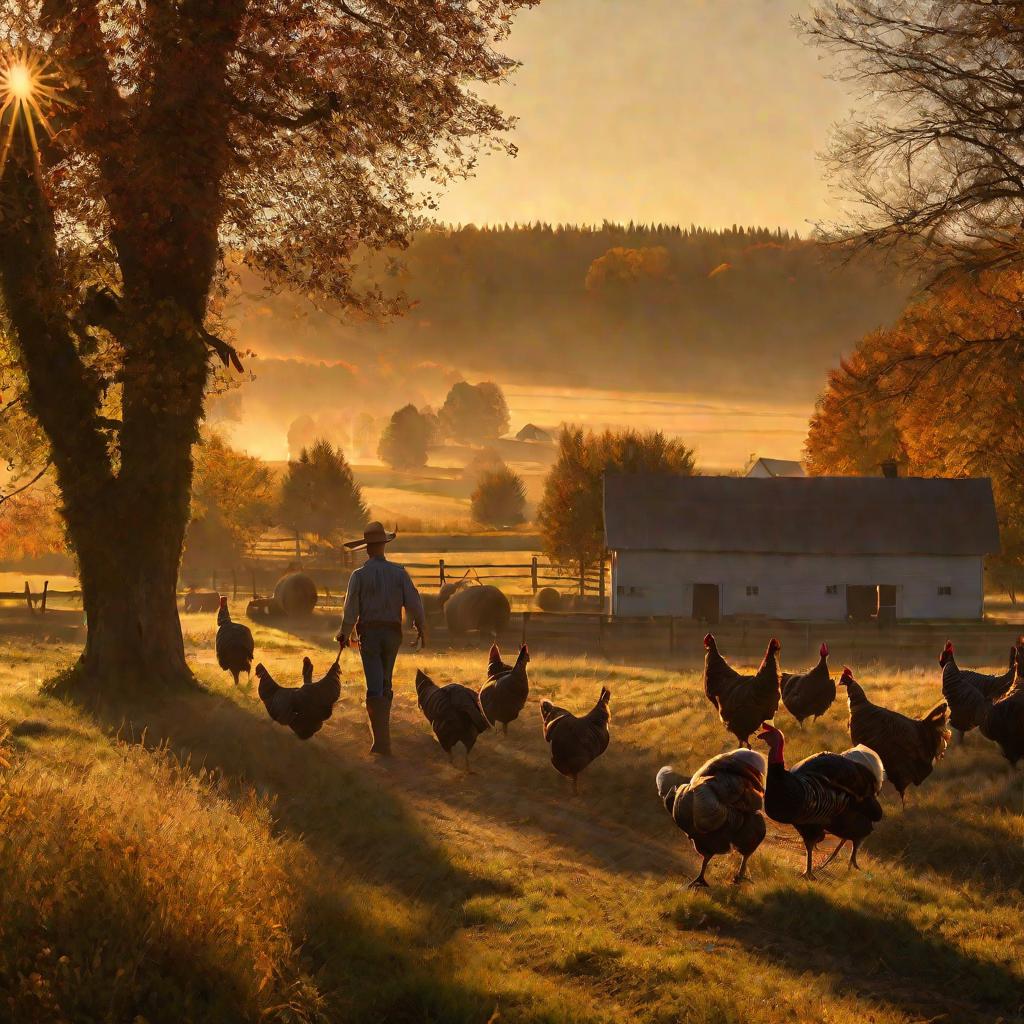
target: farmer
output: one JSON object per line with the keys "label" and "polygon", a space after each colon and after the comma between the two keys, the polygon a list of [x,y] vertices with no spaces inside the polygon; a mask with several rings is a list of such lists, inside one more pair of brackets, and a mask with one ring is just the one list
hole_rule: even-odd
{"label": "farmer", "polygon": [[385,559],[385,547],[397,534],[386,532],[381,522],[372,522],[366,526],[362,539],[345,543],[348,549],[367,548],[367,561],[352,573],[348,586],[341,628],[336,638],[343,648],[349,645],[353,626],[356,632],[366,681],[366,707],[372,739],[371,753],[386,756],[391,754],[389,722],[393,696],[392,684],[393,670],[402,640],[402,608],[413,621],[418,635],[418,646],[425,647],[425,626],[422,600],[405,568]]}

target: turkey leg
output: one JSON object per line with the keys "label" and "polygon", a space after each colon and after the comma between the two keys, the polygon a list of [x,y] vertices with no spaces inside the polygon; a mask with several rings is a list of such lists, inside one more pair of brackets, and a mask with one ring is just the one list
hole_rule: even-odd
{"label": "turkey leg", "polygon": [[740,884],[751,881],[747,873],[747,864],[749,859],[749,855],[742,855],[742,857],[739,869],[736,875],[733,879],[733,884]]}
{"label": "turkey leg", "polygon": [[822,868],[827,867],[835,858],[848,840],[842,839],[833,850],[826,859],[820,866]]}
{"label": "turkey leg", "polygon": [[857,862],[857,853],[861,841],[857,840],[852,843],[852,851],[848,867],[850,869],[861,870],[859,865]]}
{"label": "turkey leg", "polygon": [[806,860],[805,869],[800,876],[808,880],[813,881],[817,881],[813,866],[813,845],[805,841],[806,853]]}
{"label": "turkey leg", "polygon": [[687,888],[692,889],[704,887],[709,887],[709,883],[705,880],[705,872],[711,859],[709,856],[704,856],[700,871],[697,877],[688,884]]}

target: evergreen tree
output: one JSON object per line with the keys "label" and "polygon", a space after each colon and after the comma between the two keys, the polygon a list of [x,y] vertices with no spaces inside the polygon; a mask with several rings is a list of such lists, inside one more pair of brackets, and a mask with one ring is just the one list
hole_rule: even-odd
{"label": "evergreen tree", "polygon": [[327,543],[334,543],[342,532],[350,532],[361,528],[369,518],[369,511],[363,499],[360,486],[355,482],[351,469],[340,447],[335,449],[327,440],[319,439],[301,452],[298,460],[289,463],[287,474],[283,483],[278,517],[281,524],[298,534],[308,533]]}

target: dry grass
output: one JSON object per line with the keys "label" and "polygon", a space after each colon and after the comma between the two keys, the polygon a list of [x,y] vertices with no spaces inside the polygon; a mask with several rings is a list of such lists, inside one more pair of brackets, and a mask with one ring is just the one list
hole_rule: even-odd
{"label": "dry grass", "polygon": [[[755,883],[740,890],[726,884],[732,865],[716,860],[707,894],[684,890],[697,860],[654,796],[653,776],[662,763],[691,766],[730,744],[703,698],[697,673],[566,658],[534,649],[531,703],[508,737],[484,735],[474,753],[478,774],[467,778],[450,769],[416,709],[411,682],[416,663],[442,679],[480,682],[486,652],[402,654],[393,731],[400,756],[388,768],[369,762],[354,655],[345,655],[342,705],[321,734],[305,744],[267,720],[252,691],[236,690],[211,661],[213,624],[210,616],[186,618],[185,627],[205,691],[163,706],[140,704],[122,718],[101,720],[39,693],[39,681],[70,657],[72,648],[10,640],[1,649],[0,720],[44,719],[50,731],[9,741],[13,764],[2,785],[27,811],[2,815],[0,993],[25,996],[32,958],[55,1012],[23,1020],[222,1020],[310,1018],[321,1011],[328,1020],[486,1022],[497,1008],[502,1021],[742,1022],[769,1016],[778,1021],[877,1022],[1024,1020],[1024,941],[1020,928],[1024,859],[1021,780],[979,736],[953,749],[903,812],[891,791],[885,797],[886,819],[865,846],[859,876],[837,869],[817,886],[797,879],[801,851],[791,831],[774,829],[751,865]],[[538,725],[537,702],[546,695],[573,707],[590,707],[604,682],[613,689],[612,747],[584,776],[579,800],[550,767]],[[923,711],[937,695],[937,671],[890,671],[875,664],[858,673],[871,697],[904,710]],[[319,646],[312,638],[260,628],[256,645],[273,673],[297,678],[301,655]],[[781,713],[792,756],[845,745],[845,707],[801,732]],[[76,983],[62,981],[60,956],[75,957]],[[193,768],[182,767],[158,742],[163,737]],[[148,751],[129,743],[146,729]],[[334,654],[313,651],[318,666]],[[22,860],[8,850],[39,851]],[[98,967],[85,954],[99,948]]]}

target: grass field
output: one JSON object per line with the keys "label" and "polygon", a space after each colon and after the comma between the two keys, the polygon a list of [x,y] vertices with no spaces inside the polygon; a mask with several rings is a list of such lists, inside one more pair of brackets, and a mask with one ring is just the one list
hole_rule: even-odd
{"label": "grass field", "polygon": [[[716,858],[707,893],[684,889],[699,861],[655,798],[653,774],[665,762],[684,769],[731,745],[701,693],[699,673],[623,666],[533,649],[530,704],[507,736],[483,735],[474,752],[477,774],[467,777],[449,767],[415,705],[411,678],[418,663],[439,679],[480,683],[486,652],[402,654],[392,728],[399,757],[386,766],[370,762],[354,654],[343,656],[343,701],[321,734],[305,744],[268,720],[252,690],[234,689],[213,662],[211,617],[185,618],[187,644],[203,688],[174,701],[94,714],[41,692],[42,683],[75,655],[61,628],[50,624],[47,643],[12,623],[0,641],[0,718],[17,732],[2,747],[11,766],[0,774],[0,1006],[7,999],[13,1021],[196,1021],[673,1022],[983,1022],[1024,1020],[1024,832],[1022,779],[976,734],[951,751],[922,789],[911,791],[905,812],[887,787],[884,820],[864,848],[860,875],[838,867],[816,885],[797,878],[802,850],[791,830],[774,828],[750,865],[755,884],[739,889],[726,883],[735,865]],[[536,705],[546,695],[577,709],[590,707],[603,683],[613,689],[611,749],[583,777],[579,799],[548,762]],[[917,671],[866,670],[860,677],[871,698],[918,713],[937,697],[938,674],[931,666]],[[319,669],[335,655],[310,636],[258,628],[257,653],[281,681],[297,682],[300,657],[310,651]],[[845,707],[838,704],[824,720],[801,731],[781,712],[789,757],[845,745]]]}

